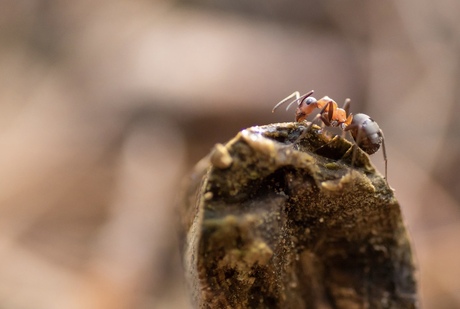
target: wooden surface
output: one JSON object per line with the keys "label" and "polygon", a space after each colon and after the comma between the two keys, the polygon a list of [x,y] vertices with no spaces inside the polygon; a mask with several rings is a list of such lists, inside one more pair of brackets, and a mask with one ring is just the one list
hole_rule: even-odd
{"label": "wooden surface", "polygon": [[[359,150],[354,167],[350,167],[353,146],[349,142],[339,137],[331,139],[315,126],[297,146],[291,144],[306,127],[297,123],[283,123],[245,129],[224,146],[219,145],[210,157],[209,165],[202,165],[201,175],[196,170],[184,200],[183,210],[184,245],[183,256],[193,299],[196,308],[417,308],[417,296],[414,265],[409,241],[402,219],[399,204],[382,176],[376,172],[365,153]],[[221,164],[221,156],[227,164]]]}

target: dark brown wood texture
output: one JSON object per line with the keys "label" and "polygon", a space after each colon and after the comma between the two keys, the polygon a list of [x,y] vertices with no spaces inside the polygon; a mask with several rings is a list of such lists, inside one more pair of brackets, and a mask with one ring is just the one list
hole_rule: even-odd
{"label": "dark brown wood texture", "polygon": [[330,138],[315,125],[301,142],[295,146],[291,144],[306,126],[296,123],[284,123],[251,128],[242,131],[225,146],[219,145],[194,173],[186,194],[182,210],[183,242],[183,255],[194,303],[198,308],[417,308],[417,295],[413,260],[409,241],[402,219],[399,204],[382,176],[376,172],[365,153],[358,149],[356,166],[350,167],[353,150],[352,143],[339,137]]}

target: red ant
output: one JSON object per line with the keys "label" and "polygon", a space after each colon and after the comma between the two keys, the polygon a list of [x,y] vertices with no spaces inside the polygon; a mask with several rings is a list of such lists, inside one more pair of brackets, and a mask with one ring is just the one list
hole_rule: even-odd
{"label": "red ant", "polygon": [[[316,120],[320,119],[327,126],[340,128],[345,132],[350,131],[356,145],[369,155],[377,152],[382,144],[383,155],[385,164],[385,179],[388,184],[387,177],[387,158],[383,133],[376,122],[366,114],[359,113],[353,116],[349,111],[350,107],[350,99],[345,100],[343,108],[339,108],[337,103],[327,96],[317,100],[311,96],[314,92],[313,90],[301,96],[298,90],[275,105],[272,111],[273,112],[280,106],[293,97],[296,99],[289,103],[286,109],[287,111],[294,102],[299,102],[296,111],[295,120],[302,123],[315,109],[321,109],[318,114],[294,143],[297,143],[308,131]],[[355,159],[355,152],[353,152],[352,167]]]}

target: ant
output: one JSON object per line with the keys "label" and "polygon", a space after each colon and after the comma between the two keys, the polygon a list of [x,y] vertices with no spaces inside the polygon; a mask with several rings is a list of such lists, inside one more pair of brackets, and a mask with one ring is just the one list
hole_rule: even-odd
{"label": "ant", "polygon": [[[368,115],[360,113],[353,115],[349,112],[351,99],[346,99],[344,103],[343,108],[339,108],[337,103],[327,96],[317,100],[311,96],[314,92],[313,90],[301,96],[299,92],[297,91],[287,97],[274,106],[273,113],[278,107],[294,97],[296,98],[287,105],[287,111],[294,102],[299,102],[296,110],[295,121],[300,122],[304,121],[311,114],[317,109],[320,109],[319,113],[296,140],[293,145],[300,141],[312,126],[314,122],[320,119],[324,125],[331,127],[337,127],[343,130],[344,133],[350,131],[356,145],[370,155],[378,151],[381,144],[385,165],[385,179],[388,185],[387,174],[387,158],[383,133],[376,122]],[[353,151],[352,166],[355,160],[355,151]]]}

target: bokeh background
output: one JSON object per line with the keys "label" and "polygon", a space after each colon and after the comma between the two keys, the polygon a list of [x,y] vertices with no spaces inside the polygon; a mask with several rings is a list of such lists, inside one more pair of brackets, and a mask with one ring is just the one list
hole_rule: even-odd
{"label": "bokeh background", "polygon": [[[273,105],[296,89],[304,93],[314,88],[317,98],[327,94],[341,104],[346,97],[352,98],[352,113],[363,112],[372,116],[384,131],[389,158],[389,182],[395,189],[413,240],[419,272],[423,308],[460,308],[460,143],[459,106],[460,72],[460,2],[452,0],[364,1],[312,0],[308,1],[162,0],[78,0],[1,0],[0,8],[0,308],[64,309],[189,308],[183,282],[175,228],[176,214],[174,207],[182,177],[218,142],[225,142],[245,127],[292,120],[294,111],[271,113]],[[382,171],[383,161],[381,151],[373,156],[373,162]]]}

